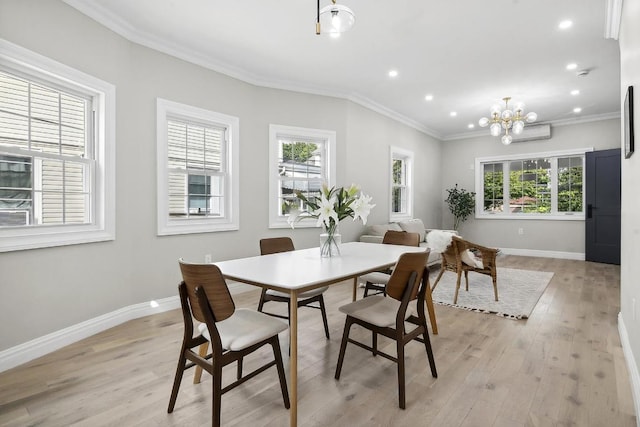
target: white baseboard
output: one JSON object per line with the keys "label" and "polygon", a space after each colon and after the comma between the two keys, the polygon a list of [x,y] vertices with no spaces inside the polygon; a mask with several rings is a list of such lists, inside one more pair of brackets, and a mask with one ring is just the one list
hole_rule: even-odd
{"label": "white baseboard", "polygon": [[528,249],[506,248],[500,248],[501,252],[508,255],[527,256],[537,257],[565,259],[578,260],[585,261],[585,254],[583,253],[555,251],[538,250]]}
{"label": "white baseboard", "polygon": [[630,344],[626,327],[621,312],[618,315],[618,328],[623,352],[629,373],[636,416],[637,424],[640,427],[640,376]]}
{"label": "white baseboard", "polygon": [[20,365],[95,334],[130,320],[149,315],[175,309],[180,307],[179,297],[175,296],[155,301],[157,307],[150,302],[134,304],[51,333],[0,352],[0,372],[7,370]]}
{"label": "white baseboard", "polygon": [[[179,296],[174,296],[152,302],[148,302],[131,305],[60,330],[18,345],[0,352],[0,372],[13,368],[95,334],[123,323],[130,320],[175,309],[180,307]],[[229,281],[228,284],[231,294],[237,294],[257,289],[255,286]]]}

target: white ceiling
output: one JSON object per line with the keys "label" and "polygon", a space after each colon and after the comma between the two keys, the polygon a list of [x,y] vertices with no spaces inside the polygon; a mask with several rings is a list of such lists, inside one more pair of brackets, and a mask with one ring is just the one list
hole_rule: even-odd
{"label": "white ceiling", "polygon": [[[344,97],[389,115],[439,138],[452,139],[488,131],[477,126],[478,118],[488,115],[489,108],[507,95],[526,104],[525,112],[536,111],[539,122],[554,123],[616,117],[620,114],[619,86],[620,81],[618,40],[605,38],[607,0],[457,0],[442,1],[404,0],[392,2],[365,0],[337,0],[353,10],[356,16],[355,28],[336,39],[315,34],[316,0],[65,0],[72,6],[132,41],[163,51],[257,85]],[[558,30],[558,23],[567,18],[574,22],[569,30]],[[568,71],[564,68],[571,62],[578,63],[578,70]],[[388,76],[389,69],[396,69],[399,74],[394,80]],[[577,76],[576,71],[589,70],[588,76]],[[569,94],[574,88],[581,91],[576,97]],[[433,101],[425,101],[425,94],[433,94]],[[583,108],[580,114],[572,112],[575,107]],[[475,130],[466,128],[469,123],[475,123]],[[330,1],[321,0],[321,8]]]}

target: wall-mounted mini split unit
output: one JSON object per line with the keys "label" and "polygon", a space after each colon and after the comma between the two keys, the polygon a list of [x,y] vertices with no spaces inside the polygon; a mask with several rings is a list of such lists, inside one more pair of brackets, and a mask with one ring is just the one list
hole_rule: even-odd
{"label": "wall-mounted mini split unit", "polygon": [[538,125],[529,125],[525,126],[521,134],[518,135],[512,134],[513,139],[512,142],[515,143],[538,140],[549,139],[551,138],[551,128],[550,124],[542,124]]}

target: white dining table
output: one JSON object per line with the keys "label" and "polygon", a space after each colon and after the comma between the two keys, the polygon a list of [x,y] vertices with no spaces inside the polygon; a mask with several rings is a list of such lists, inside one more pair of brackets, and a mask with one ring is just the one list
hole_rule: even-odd
{"label": "white dining table", "polygon": [[[424,251],[426,248],[395,245],[357,242],[340,244],[340,257],[321,258],[319,247],[218,262],[215,263],[227,279],[289,293],[292,301],[297,301],[298,294],[308,290],[342,282],[349,279],[353,279],[353,300],[356,296],[357,277],[370,272],[395,265],[402,253]],[[297,313],[297,304],[290,304],[290,427],[297,427],[297,334],[298,330]]]}

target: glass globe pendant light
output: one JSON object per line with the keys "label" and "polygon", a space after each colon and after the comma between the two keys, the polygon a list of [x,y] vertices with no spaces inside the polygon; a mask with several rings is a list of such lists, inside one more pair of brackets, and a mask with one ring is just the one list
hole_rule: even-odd
{"label": "glass globe pendant light", "polygon": [[317,11],[316,34],[326,33],[334,35],[350,30],[355,23],[355,15],[351,9],[345,6],[336,4],[336,0],[332,0],[331,4],[320,9],[320,1],[318,0],[317,3]]}
{"label": "glass globe pendant light", "polygon": [[500,136],[504,128],[505,134],[501,137],[501,142],[505,145],[511,144],[513,138],[509,131],[516,135],[521,135],[524,129],[525,123],[531,123],[537,120],[537,114],[531,111],[524,116],[524,109],[525,107],[523,103],[518,103],[513,110],[509,108],[510,97],[502,98],[505,103],[504,109],[497,105],[493,105],[490,110],[490,117],[482,117],[478,122],[480,127],[485,127],[489,126],[491,136]]}

